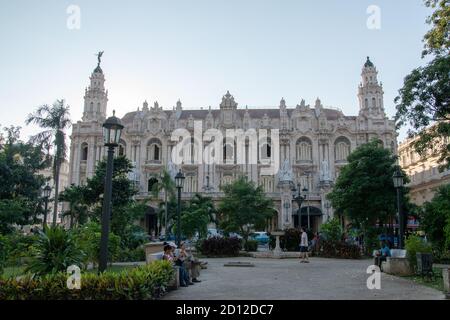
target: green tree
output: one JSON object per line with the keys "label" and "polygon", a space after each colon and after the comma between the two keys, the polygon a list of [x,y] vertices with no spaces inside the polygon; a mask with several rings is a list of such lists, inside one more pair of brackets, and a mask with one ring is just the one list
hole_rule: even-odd
{"label": "green tree", "polygon": [[69,110],[69,106],[64,103],[66,102],[62,99],[57,101],[51,106],[47,105],[43,105],[37,108],[36,112],[28,115],[26,122],[27,124],[34,123],[46,130],[32,137],[31,142],[39,144],[49,152],[54,145],[55,151],[53,157],[53,176],[55,195],[53,210],[53,225],[55,225],[57,216],[59,189],[59,178],[61,165],[66,156],[67,150],[67,146],[65,136],[65,130],[70,127],[71,124]]}
{"label": "green tree", "polygon": [[339,218],[334,217],[334,218],[329,220],[321,225],[320,227],[321,231],[325,236],[326,240],[332,241],[333,242],[337,242],[341,241],[342,234],[342,230]]}
{"label": "green tree", "polygon": [[209,223],[215,221],[215,213],[216,211],[212,199],[208,197],[205,197],[197,193],[189,202],[181,214],[181,228],[182,234],[188,238],[192,237],[198,232],[200,238],[206,238],[207,234],[207,228]]}
{"label": "green tree", "polygon": [[218,210],[220,217],[220,227],[226,232],[236,232],[240,233],[246,242],[251,232],[255,229],[262,229],[266,227],[267,222],[273,215],[273,204],[271,199],[267,198],[264,191],[261,186],[257,186],[253,181],[248,181],[247,177],[242,176],[233,182],[233,183],[223,186],[224,196],[219,203]]}
{"label": "green tree", "polygon": [[[392,175],[396,169],[396,157],[387,149],[383,148],[381,140],[372,140],[371,142],[361,145],[350,154],[348,158],[348,164],[343,167],[337,179],[333,190],[328,196],[337,214],[342,214],[349,217],[355,227],[359,227],[365,235],[378,223],[382,222],[386,222],[396,214],[396,191],[393,185]],[[403,204],[408,199],[404,196]]]}
{"label": "green tree", "polygon": [[[130,161],[126,157],[119,156],[114,159],[114,166],[112,184],[112,204],[111,231],[122,239],[125,243],[130,234],[137,231],[137,227],[133,227],[136,221],[144,216],[146,207],[142,204],[138,204],[133,197],[138,193],[132,181],[128,178],[128,174],[132,171],[133,167]],[[102,213],[103,203],[104,184],[106,172],[106,160],[103,160],[98,163],[93,177],[87,179],[86,185],[82,187],[83,199],[84,203],[88,205],[91,212],[90,216],[92,220],[99,222]]]}
{"label": "green tree", "polygon": [[[411,126],[409,136],[418,135],[418,138],[414,144],[415,149],[419,154],[424,156],[428,152],[437,152],[440,156],[440,170],[450,167],[450,60],[449,49],[450,39],[449,35],[450,17],[450,8],[448,0],[425,0],[426,6],[434,8],[434,13],[426,20],[432,27],[424,37],[425,46],[422,56],[432,56],[433,58],[426,66],[417,68],[405,77],[403,86],[399,91],[399,96],[395,97],[397,128],[407,124]],[[433,123],[437,124],[429,127]]]}
{"label": "green tree", "polygon": [[450,250],[450,184],[440,187],[431,202],[424,203],[422,214],[420,216],[420,224],[421,228],[426,234],[428,238],[432,243],[434,248],[440,252]]}
{"label": "green tree", "polygon": [[69,226],[71,230],[75,224],[79,225],[83,224],[87,221],[88,215],[88,207],[84,200],[84,196],[85,190],[84,186],[76,185],[72,184],[72,185],[59,194],[59,201],[69,202],[69,209],[63,213],[63,216],[70,216],[70,222]]}
{"label": "green tree", "polygon": [[[155,183],[152,187],[151,193],[153,198],[158,198],[160,192],[164,192],[164,223],[166,239],[167,241],[168,227],[169,203],[169,198],[175,198],[175,183],[170,174],[166,169],[164,169],[160,178],[157,183]],[[159,221],[163,221],[160,218]]]}
{"label": "green tree", "polygon": [[43,213],[41,193],[41,189],[45,182],[45,178],[38,172],[47,167],[49,163],[49,158],[44,155],[39,148],[30,143],[24,143],[19,139],[20,133],[20,128],[11,126],[3,129],[6,135],[0,134],[0,182],[0,233],[9,233],[14,229],[14,225],[25,225],[38,222],[38,216]]}

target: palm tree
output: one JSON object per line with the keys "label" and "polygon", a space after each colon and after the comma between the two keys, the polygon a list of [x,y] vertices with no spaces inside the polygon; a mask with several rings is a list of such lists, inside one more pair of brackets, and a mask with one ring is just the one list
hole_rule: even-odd
{"label": "palm tree", "polygon": [[64,130],[70,127],[71,124],[69,110],[69,106],[65,104],[65,100],[61,99],[54,102],[52,106],[47,105],[43,105],[38,108],[35,113],[29,114],[26,120],[26,124],[34,123],[46,130],[30,138],[32,143],[36,143],[38,144],[49,153],[53,146],[56,148],[53,156],[53,177],[55,189],[54,205],[53,210],[53,225],[56,225],[57,212],[58,206],[59,184],[59,177],[61,165],[66,156],[67,148]]}
{"label": "palm tree", "polygon": [[164,221],[165,229],[165,237],[167,241],[167,231],[168,209],[168,200],[169,196],[175,197],[175,184],[168,171],[164,169],[159,180],[152,187],[151,193],[154,198],[158,198],[160,192],[163,191],[164,193],[164,197],[165,217]]}

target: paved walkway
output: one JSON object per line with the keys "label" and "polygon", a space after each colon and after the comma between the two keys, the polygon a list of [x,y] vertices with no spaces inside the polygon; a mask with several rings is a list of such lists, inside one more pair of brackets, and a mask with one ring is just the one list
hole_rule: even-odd
{"label": "paved walkway", "polygon": [[[186,299],[209,300],[250,299],[248,300],[262,299],[266,300],[281,299],[295,300],[304,299],[341,299],[348,300],[371,299],[443,299],[444,295],[436,290],[416,284],[406,279],[392,276],[382,273],[380,290],[367,290],[366,281],[369,276],[366,272],[367,267],[372,264],[372,260],[347,260],[316,258],[311,258],[309,264],[299,263],[299,259],[257,259],[244,257],[231,258],[203,259],[208,261],[208,268],[201,271],[200,283],[184,288],[169,292],[163,299],[182,300]],[[223,267],[226,262],[253,262],[256,267]]]}

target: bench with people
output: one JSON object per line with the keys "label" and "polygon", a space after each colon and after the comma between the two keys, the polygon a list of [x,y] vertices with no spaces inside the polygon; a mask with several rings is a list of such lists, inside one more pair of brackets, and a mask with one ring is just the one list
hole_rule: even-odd
{"label": "bench with people", "polygon": [[374,261],[374,265],[377,265],[380,269],[382,271],[386,273],[398,275],[409,275],[411,272],[411,268],[408,261],[406,254],[406,250],[400,249],[390,249],[388,241],[383,241],[380,249],[373,252]]}
{"label": "bench with people", "polygon": [[176,276],[171,286],[175,288],[182,287],[186,287],[195,283],[201,282],[198,278],[200,275],[200,270],[206,268],[207,262],[203,262],[194,257],[190,251],[186,250],[186,246],[183,242],[178,250],[174,243],[170,242],[164,242],[163,252],[151,254],[149,258],[149,262],[156,260],[166,260],[172,262],[173,265],[176,271]]}

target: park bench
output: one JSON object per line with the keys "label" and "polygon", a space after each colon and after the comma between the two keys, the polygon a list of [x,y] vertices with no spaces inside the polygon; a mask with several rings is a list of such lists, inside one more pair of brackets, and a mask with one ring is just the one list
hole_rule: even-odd
{"label": "park bench", "polygon": [[382,268],[383,272],[390,274],[403,276],[410,275],[413,273],[412,269],[407,258],[407,251],[402,249],[390,249],[391,256],[386,258],[386,260],[382,264]]}

